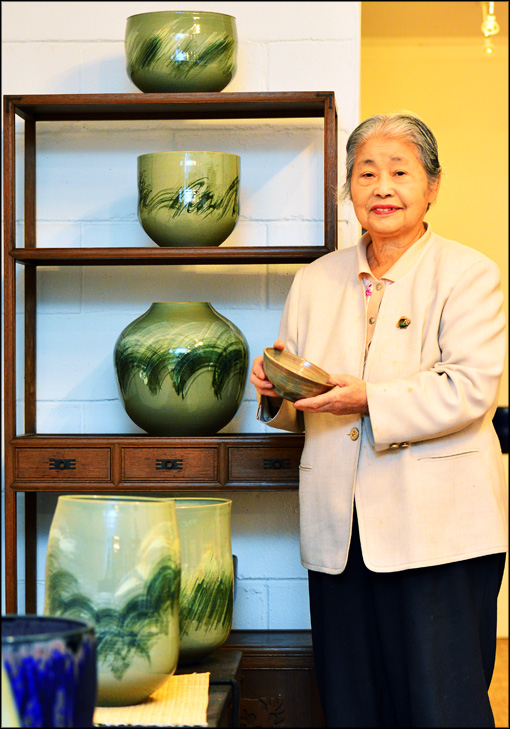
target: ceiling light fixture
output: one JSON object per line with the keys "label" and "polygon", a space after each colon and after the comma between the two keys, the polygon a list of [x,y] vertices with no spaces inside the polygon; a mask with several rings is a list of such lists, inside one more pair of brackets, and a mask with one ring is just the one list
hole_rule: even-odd
{"label": "ceiling light fixture", "polygon": [[494,50],[494,46],[492,42],[491,37],[495,35],[499,32],[500,28],[494,13],[494,2],[481,2],[482,7],[483,19],[481,29],[485,38],[485,50],[488,55],[492,54]]}

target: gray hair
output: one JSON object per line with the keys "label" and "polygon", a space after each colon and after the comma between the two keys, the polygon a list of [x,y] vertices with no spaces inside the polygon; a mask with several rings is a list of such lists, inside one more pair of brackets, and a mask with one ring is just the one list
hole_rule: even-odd
{"label": "gray hair", "polygon": [[440,177],[442,170],[438,157],[438,147],[437,142],[433,134],[426,124],[417,116],[410,112],[403,111],[392,114],[375,115],[360,123],[356,129],[349,136],[346,147],[346,180],[341,190],[340,200],[350,199],[350,189],[355,156],[359,147],[370,138],[377,135],[381,135],[391,138],[398,138],[415,145],[420,160],[428,178],[430,189],[437,182]]}

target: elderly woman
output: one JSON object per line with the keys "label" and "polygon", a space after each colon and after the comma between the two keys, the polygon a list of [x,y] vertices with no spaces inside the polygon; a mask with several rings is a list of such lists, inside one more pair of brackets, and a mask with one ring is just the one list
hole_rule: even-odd
{"label": "elderly woman", "polygon": [[492,424],[507,342],[498,267],[480,252],[433,233],[423,218],[438,195],[441,174],[436,141],[428,127],[412,113],[370,117],[356,128],[348,139],[346,193],[365,232],[357,245],[330,253],[298,270],[286,302],[276,347],[288,349],[329,371],[335,387],[326,393],[292,403],[277,396],[265,376],[262,357],[256,357],[250,378],[260,396],[259,419],[276,428],[306,433],[300,468],[301,563],[308,569],[312,634],[319,691],[329,727],[494,727],[488,692],[495,659],[497,598],[503,572],[507,542],[506,492],[500,445]]}

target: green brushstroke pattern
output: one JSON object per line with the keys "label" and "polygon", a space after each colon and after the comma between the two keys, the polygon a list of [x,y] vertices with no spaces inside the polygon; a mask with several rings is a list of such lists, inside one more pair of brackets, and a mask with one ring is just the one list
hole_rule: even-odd
{"label": "green brushstroke pattern", "polygon": [[194,181],[188,186],[172,189],[168,188],[153,194],[151,186],[146,177],[146,173],[142,171],[139,176],[139,214],[151,215],[165,211],[169,211],[173,220],[184,213],[195,214],[203,218],[213,215],[219,220],[228,215],[236,218],[239,214],[239,175],[234,178],[223,195],[216,197],[214,188],[208,184],[208,178],[204,176]]}
{"label": "green brushstroke pattern", "polygon": [[181,638],[194,631],[208,632],[220,629],[226,633],[230,630],[233,607],[233,574],[223,569],[213,552],[206,552],[196,572],[186,576],[184,569],[179,602],[179,622]]}
{"label": "green brushstroke pattern", "polygon": [[246,377],[248,352],[244,341],[231,329],[226,329],[222,320],[219,324],[213,324],[204,331],[197,330],[196,323],[184,324],[172,330],[171,339],[161,335],[160,325],[133,332],[119,341],[115,349],[115,365],[122,394],[126,395],[132,377],[137,374],[145,382],[151,394],[155,395],[161,390],[165,377],[170,377],[176,394],[184,400],[195,377],[201,372],[211,370],[213,377],[212,383],[215,397],[220,400],[231,377],[238,377],[237,398],[242,396]]}
{"label": "green brushstroke pattern", "polygon": [[48,568],[47,589],[48,601],[45,611],[49,615],[70,617],[89,621],[94,624],[95,628],[98,661],[105,665],[117,680],[121,680],[136,653],[143,657],[150,663],[150,650],[160,635],[168,635],[171,615],[177,609],[180,589],[180,568],[168,557],[163,558],[156,564],[147,581],[143,592],[127,601],[121,609],[107,608],[96,609],[91,598],[80,592],[78,580],[68,571],[60,568],[54,553],[48,552]]}
{"label": "green brushstroke pattern", "polygon": [[135,32],[127,38],[127,55],[131,60],[131,68],[136,69],[164,71],[171,67],[173,75],[177,78],[184,78],[191,72],[213,63],[219,63],[225,75],[233,72],[234,62],[235,41],[231,35],[214,33],[206,37],[201,42],[198,34],[192,32],[192,28],[178,21],[164,26],[151,36],[143,41]]}

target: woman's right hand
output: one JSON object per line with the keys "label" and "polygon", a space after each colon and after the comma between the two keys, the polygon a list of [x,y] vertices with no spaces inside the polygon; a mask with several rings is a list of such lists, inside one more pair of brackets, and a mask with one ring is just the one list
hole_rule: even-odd
{"label": "woman's right hand", "polygon": [[[259,395],[271,397],[280,397],[273,389],[273,385],[266,377],[263,365],[263,357],[262,355],[255,358],[250,377],[250,382],[254,385],[256,390]],[[285,350],[285,343],[281,340],[276,340],[273,345],[274,349]]]}

